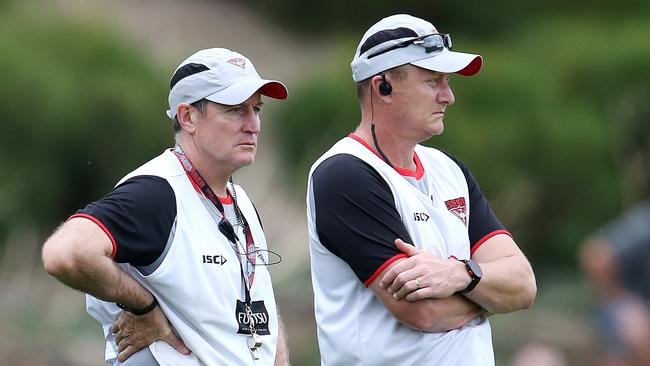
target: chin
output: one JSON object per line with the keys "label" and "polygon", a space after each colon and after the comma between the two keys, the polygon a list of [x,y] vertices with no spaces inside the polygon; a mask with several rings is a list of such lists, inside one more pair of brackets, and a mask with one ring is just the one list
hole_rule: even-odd
{"label": "chin", "polygon": [[254,154],[250,154],[252,155],[244,156],[240,157],[237,162],[238,162],[237,166],[242,167],[247,166],[253,164],[253,163],[255,159],[255,155]]}
{"label": "chin", "polygon": [[431,136],[436,136],[441,135],[444,131],[444,125],[443,121],[436,121],[431,127],[430,134],[431,132]]}

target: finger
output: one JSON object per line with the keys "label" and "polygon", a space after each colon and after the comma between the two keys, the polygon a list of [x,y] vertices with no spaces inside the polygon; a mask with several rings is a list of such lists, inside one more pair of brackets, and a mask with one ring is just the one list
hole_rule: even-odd
{"label": "finger", "polygon": [[118,320],[111,325],[111,329],[110,329],[113,334],[116,334],[120,329],[120,320],[118,317]]}
{"label": "finger", "polygon": [[405,296],[405,300],[412,302],[417,301],[431,297],[429,293],[431,289],[427,288],[420,288],[416,290],[411,292]]}
{"label": "finger", "polygon": [[128,339],[127,338],[123,338],[119,343],[118,341],[118,351],[121,352],[128,348],[129,347],[131,347],[131,345]]}
{"label": "finger", "polygon": [[395,263],[391,269],[386,272],[380,280],[380,287],[385,288],[391,285],[400,274],[413,268],[416,264],[415,262],[408,259],[401,259],[400,261]]}
{"label": "finger", "polygon": [[398,238],[398,239],[395,240],[395,244],[398,249],[406,254],[410,257],[418,254],[422,251],[413,245],[409,244]]}
{"label": "finger", "polygon": [[139,350],[134,347],[130,346],[120,351],[118,355],[118,361],[121,363],[125,361],[130,357],[136,352]]}
{"label": "finger", "polygon": [[420,275],[419,271],[415,268],[411,268],[403,271],[397,275],[394,279],[392,283],[388,283],[387,288],[388,292],[392,294],[399,291],[407,282],[419,277]]}
{"label": "finger", "polygon": [[115,341],[119,346],[120,343],[123,339],[124,338],[122,333],[119,331],[114,335]]}
{"label": "finger", "polygon": [[190,350],[179,337],[172,333],[171,336],[167,337],[167,339],[163,339],[177,351],[185,355],[189,355],[191,352]]}
{"label": "finger", "polygon": [[407,281],[403,286],[401,286],[394,294],[393,292],[393,297],[395,300],[399,300],[403,298],[414,291],[418,291],[418,286],[416,281],[415,279]]}

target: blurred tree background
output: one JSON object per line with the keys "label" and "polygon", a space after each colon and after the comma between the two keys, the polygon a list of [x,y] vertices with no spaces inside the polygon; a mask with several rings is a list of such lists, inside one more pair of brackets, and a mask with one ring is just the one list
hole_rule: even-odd
{"label": "blurred tree background", "polygon": [[[260,1],[173,0],[140,2],[140,21],[162,19],[149,32],[167,34],[153,40],[173,62],[163,62],[141,45],[143,31],[117,25],[120,14],[132,13],[138,2],[121,0],[103,16],[109,0],[86,1],[99,14],[91,18],[60,15],[82,3],[60,0],[58,13],[48,1],[0,1],[0,95],[4,122],[0,161],[0,319],[7,325],[0,333],[0,345],[0,357],[15,365],[90,364],[82,360],[100,360],[101,353],[71,357],[80,335],[92,335],[93,352],[102,352],[99,328],[90,320],[79,321],[83,306],[63,312],[68,303],[53,299],[47,311],[40,305],[24,305],[24,299],[50,299],[52,282],[19,280],[12,274],[29,262],[36,279],[43,277],[38,257],[40,244],[65,216],[109,191],[120,177],[172,143],[171,125],[164,114],[170,71],[184,57],[199,47],[227,46],[249,53],[268,47],[286,50],[253,58],[259,71],[271,57],[283,57],[302,65],[280,73],[289,79],[290,100],[271,108],[263,143],[273,146],[253,170],[260,171],[270,166],[282,186],[280,210],[300,212],[299,224],[267,223],[277,206],[254,195],[271,236],[287,248],[301,248],[288,259],[289,275],[275,277],[296,365],[318,365],[310,291],[296,292],[310,285],[304,221],[305,174],[316,157],[359,124],[359,108],[349,66],[360,36],[379,18],[403,11],[431,20],[440,31],[452,33],[456,50],[483,54],[485,68],[474,78],[452,77],[456,103],[448,109],[445,134],[425,143],[452,153],[467,164],[480,181],[501,220],[509,227],[536,269],[540,294],[535,309],[494,319],[495,346],[500,365],[527,339],[541,340],[561,347],[573,364],[587,364],[591,337],[580,332],[589,332],[589,292],[575,265],[575,250],[584,236],[631,204],[650,195],[650,2],[638,0],[613,3],[602,0],[565,2],[557,0],[535,1],[496,0],[482,5],[449,0],[437,2],[369,0],[304,3],[296,0]],[[214,23],[244,13],[285,41],[236,44],[232,40],[237,31],[207,34],[203,44],[195,39],[210,24],[203,22],[173,28],[181,8],[196,13],[214,14]],[[20,343],[34,344],[46,355],[41,359],[27,359]],[[170,42],[194,41],[192,49],[179,53]],[[249,179],[254,193],[268,191],[270,186],[253,187],[266,179]],[[40,295],[16,296],[25,287]],[[294,234],[290,239],[274,234],[274,230]],[[48,333],[64,334],[54,341]]]}
{"label": "blurred tree background", "polygon": [[0,69],[2,73],[0,92],[4,122],[4,143],[0,145],[0,162],[3,178],[0,182],[0,228],[5,235],[11,227],[30,227],[38,231],[51,229],[52,225],[86,204],[89,197],[98,197],[110,191],[119,175],[143,162],[141,157],[161,152],[161,147],[172,140],[171,126],[165,119],[166,82],[162,72],[132,45],[90,22],[60,22],[35,13],[28,14],[7,8],[2,14],[0,25]]}

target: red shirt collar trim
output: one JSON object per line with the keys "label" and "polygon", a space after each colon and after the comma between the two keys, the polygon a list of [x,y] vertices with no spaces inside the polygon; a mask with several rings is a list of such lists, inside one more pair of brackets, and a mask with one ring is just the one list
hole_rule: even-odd
{"label": "red shirt collar trim", "polygon": [[233,204],[233,200],[232,195],[228,192],[227,191],[227,196],[225,197],[216,196],[219,201],[223,204],[226,205]]}
{"label": "red shirt collar trim", "polygon": [[[394,166],[395,171],[397,171],[400,175],[404,176],[413,177],[418,180],[422,178],[424,174],[424,169],[418,156],[414,150],[413,159],[416,166],[415,172],[401,167]],[[347,136],[359,142],[368,149],[381,159],[384,160],[382,156],[365,141],[360,137],[353,133],[351,133]]]}

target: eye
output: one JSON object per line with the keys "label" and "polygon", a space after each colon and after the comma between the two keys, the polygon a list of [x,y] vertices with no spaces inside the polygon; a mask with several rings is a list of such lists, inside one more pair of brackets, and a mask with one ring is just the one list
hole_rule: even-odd
{"label": "eye", "polygon": [[448,75],[444,74],[440,74],[442,75],[439,75],[430,80],[430,83],[434,86],[436,86],[444,82],[448,82],[449,78],[448,79]]}
{"label": "eye", "polygon": [[255,106],[254,108],[253,106],[254,113],[257,115],[259,115],[261,111],[261,106]]}

